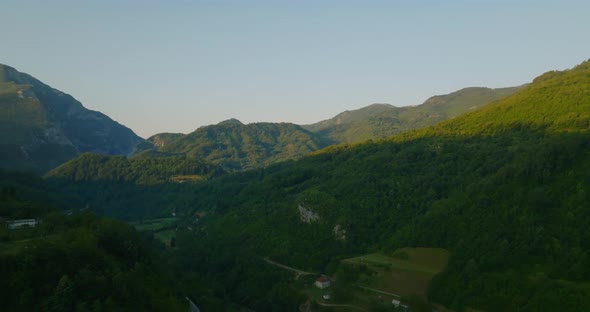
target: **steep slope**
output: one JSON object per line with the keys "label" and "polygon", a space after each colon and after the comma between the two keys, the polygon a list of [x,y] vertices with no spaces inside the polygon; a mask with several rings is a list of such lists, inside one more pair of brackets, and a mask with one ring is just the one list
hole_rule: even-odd
{"label": "steep slope", "polygon": [[215,166],[205,163],[199,159],[190,158],[183,155],[161,156],[146,156],[142,154],[129,158],[122,156],[109,156],[86,153],[69,161],[50,171],[46,176],[47,178],[68,180],[76,182],[87,181],[103,181],[122,182],[140,184],[157,184],[185,179],[190,180],[201,180],[224,173],[221,169]]}
{"label": "steep slope", "polygon": [[118,155],[128,155],[142,139],[136,135],[132,131],[99,112],[89,110],[71,96],[50,87],[38,80],[11,67],[0,64],[0,151],[0,163],[3,168],[31,170],[42,173],[84,152]]}
{"label": "steep slope", "polygon": [[375,104],[356,110],[343,112],[333,118],[302,127],[319,134],[335,142],[342,143],[352,143],[365,141],[371,139],[377,139],[389,137],[399,133],[428,126],[480,107],[493,101],[507,96],[516,91],[519,87],[493,89],[487,88],[474,87],[462,89],[446,95],[434,96],[430,98],[422,104],[417,106],[397,107],[387,104]]}
{"label": "steep slope", "polygon": [[[300,269],[319,272],[334,272],[340,259],[377,250],[388,252],[407,246],[444,248],[451,252],[451,259],[445,272],[435,278],[430,287],[429,299],[457,310],[470,308],[493,311],[586,310],[590,303],[590,234],[586,230],[590,225],[590,121],[590,61],[570,70],[546,73],[509,97],[478,110],[428,128],[411,132],[378,142],[330,147],[298,161],[271,166],[264,169],[226,176],[198,186],[195,190],[197,212],[208,215],[180,237],[178,244],[192,262],[185,269],[226,282],[237,280],[236,272],[248,272],[244,267],[232,271],[232,263],[263,255]],[[235,300],[245,300],[243,293],[238,291]]]}
{"label": "steep slope", "polygon": [[185,134],[179,133],[162,133],[154,135],[147,139],[147,141],[152,143],[155,147],[159,148],[163,148],[164,147],[173,141],[176,140],[185,136]]}
{"label": "steep slope", "polygon": [[146,140],[140,143],[135,147],[134,154],[154,154],[154,152],[159,153],[158,150],[169,144],[171,142],[178,139],[183,137],[186,134],[178,133],[160,133],[150,137]]}
{"label": "steep slope", "polygon": [[[64,197],[38,177],[15,172],[7,172],[0,169],[0,273],[3,281],[0,285],[0,299],[3,311],[138,311],[186,311],[185,290],[180,289],[179,284],[168,278],[153,243],[149,242],[131,226],[123,222],[95,216],[87,211],[65,215],[58,211],[67,207],[50,205],[46,199]],[[41,220],[34,228],[9,229],[4,221],[25,218]]]}
{"label": "steep slope", "polygon": [[299,158],[314,151],[327,146],[327,143],[312,133],[296,125],[287,123],[255,123],[245,125],[234,119],[214,125],[202,127],[187,135],[157,135],[153,137],[154,146],[158,151],[170,153],[181,153],[190,156],[204,159],[210,163],[222,166],[226,170],[232,171],[248,169],[263,166],[275,162]]}
{"label": "steep slope", "polygon": [[206,163],[201,160],[183,155],[171,155],[164,153],[152,151],[147,151],[128,158],[121,156],[109,156],[86,153],[69,161],[50,171],[45,177],[52,187],[72,196],[76,196],[88,208],[99,213],[122,219],[134,220],[144,218],[168,216],[175,211],[186,210],[187,203],[192,200],[191,190],[194,183],[207,180],[226,173],[220,167]]}

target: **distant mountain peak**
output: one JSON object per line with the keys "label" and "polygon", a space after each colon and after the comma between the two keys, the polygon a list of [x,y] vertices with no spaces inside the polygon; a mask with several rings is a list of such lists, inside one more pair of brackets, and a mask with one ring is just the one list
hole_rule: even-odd
{"label": "distant mountain peak", "polygon": [[130,155],[135,145],[143,140],[131,130],[99,112],[87,109],[73,97],[49,86],[28,74],[22,73],[10,66],[0,64],[0,146],[0,166],[9,169],[32,170],[39,172],[44,172],[84,152],[115,155]]}
{"label": "distant mountain peak", "polygon": [[235,118],[231,118],[229,119],[228,119],[218,123],[217,125],[245,125],[242,122]]}
{"label": "distant mountain peak", "polygon": [[444,95],[439,95],[431,97],[421,105],[397,107],[391,104],[377,103],[358,109],[345,111],[330,119],[303,127],[308,130],[321,135],[334,142],[345,143],[354,143],[369,140],[389,137],[402,132],[434,124],[480,107],[495,100],[505,97],[516,91],[519,87],[494,89],[479,87],[469,87]]}

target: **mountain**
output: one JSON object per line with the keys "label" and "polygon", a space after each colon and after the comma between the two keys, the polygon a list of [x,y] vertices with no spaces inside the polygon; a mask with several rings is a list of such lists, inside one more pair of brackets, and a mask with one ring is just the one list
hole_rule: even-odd
{"label": "mountain", "polygon": [[[262,257],[302,270],[340,276],[333,284],[348,285],[333,289],[333,294],[357,304],[367,297],[358,290],[359,285],[374,289],[385,286],[374,281],[376,272],[363,265],[353,267],[343,259],[372,255],[377,251],[397,260],[409,257],[395,252],[408,246],[448,250],[450,258],[445,270],[424,287],[427,294],[415,294],[454,310],[515,311],[581,311],[590,306],[590,227],[590,109],[590,60],[570,70],[545,73],[511,95],[483,108],[435,125],[375,142],[329,147],[297,161],[278,164],[255,170],[223,176],[194,186],[192,193],[196,199],[190,206],[194,208],[185,221],[191,228],[179,228],[177,244],[190,261],[177,263],[185,274],[230,285],[224,293],[234,300],[250,307],[258,307],[255,297],[263,290],[244,281],[263,280]],[[280,281],[281,289],[306,289],[303,283]],[[396,269],[388,265],[377,269],[391,273]]]}
{"label": "mountain", "polygon": [[202,182],[221,175],[226,172],[218,166],[209,164],[199,159],[180,154],[172,154],[148,150],[130,157],[85,153],[53,169],[44,177],[54,189],[58,189],[81,202],[86,207],[96,212],[121,219],[132,220],[143,218],[168,216],[175,211],[186,210],[187,202],[191,201],[193,197],[190,193],[194,183]]}
{"label": "mountain", "polygon": [[[72,209],[67,215],[59,211],[65,206],[53,206],[44,199],[65,196],[57,193],[42,179],[33,175],[0,170],[0,271],[3,281],[0,285],[0,301],[4,311],[186,311],[185,292],[178,287],[178,283],[170,280],[164,263],[158,253],[159,246],[148,240],[130,225],[124,222],[96,216],[89,212]],[[14,229],[6,226],[5,220],[34,219],[38,221],[34,226]]]}
{"label": "mountain", "polygon": [[287,123],[256,123],[245,125],[236,119],[231,119],[209,126],[200,128],[188,135],[176,133],[163,133],[155,135],[136,147],[136,153],[148,150],[176,154],[185,154],[195,157],[200,157],[211,163],[219,165],[230,171],[236,171],[255,168],[290,159],[296,159],[330,145],[340,143],[351,143],[388,137],[399,133],[433,124],[453,117],[461,113],[478,108],[490,102],[510,94],[518,89],[518,87],[497,89],[481,88],[467,88],[445,95],[432,97],[421,105],[413,107],[397,107],[387,104],[374,104],[358,110],[344,112],[331,119],[314,124],[301,126]]}
{"label": "mountain", "polygon": [[178,154],[184,154],[191,157],[201,158],[212,164],[220,166],[229,171],[244,170],[264,166],[275,162],[296,159],[329,145],[326,141],[297,125],[288,123],[260,123],[244,124],[235,119],[231,119],[218,124],[202,127],[187,135],[175,134],[159,134],[148,139],[154,149],[160,152]]}
{"label": "mountain", "polygon": [[302,126],[306,129],[339,143],[355,143],[373,139],[377,139],[389,137],[399,133],[428,126],[478,108],[514,93],[519,87],[502,88],[494,89],[478,87],[471,87],[462,89],[446,95],[433,96],[422,104],[417,106],[396,107],[388,104],[375,104],[356,110],[343,112],[332,118],[314,124]]}
{"label": "mountain", "polygon": [[25,170],[31,170],[42,173],[82,153],[89,152],[111,155],[127,155],[132,153],[134,147],[143,140],[126,127],[114,121],[104,114],[84,108],[82,104],[71,96],[49,86],[27,74],[22,73],[11,67],[0,64],[0,147],[0,162],[3,168]]}
{"label": "mountain", "polygon": [[147,141],[152,143],[155,147],[159,148],[163,148],[171,142],[185,136],[185,134],[179,133],[162,133],[154,135],[147,139]]}
{"label": "mountain", "polygon": [[171,142],[185,136],[185,134],[179,133],[160,133],[150,137],[146,140],[140,143],[136,147],[135,145],[134,154],[152,154],[156,151],[159,155],[158,149],[162,148],[167,145]]}
{"label": "mountain", "polygon": [[158,184],[173,181],[179,182],[203,180],[224,173],[221,169],[216,166],[205,163],[199,159],[190,158],[183,155],[166,155],[160,156],[140,154],[132,157],[99,155],[86,153],[63,164],[49,172],[46,177],[52,179],[62,179],[79,182],[86,181],[101,181],[122,182],[138,184]]}

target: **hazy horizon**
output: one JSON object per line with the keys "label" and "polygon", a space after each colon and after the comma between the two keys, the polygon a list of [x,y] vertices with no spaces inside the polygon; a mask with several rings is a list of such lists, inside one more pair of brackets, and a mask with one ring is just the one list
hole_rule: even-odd
{"label": "hazy horizon", "polygon": [[449,93],[467,87],[501,88],[524,84],[546,71],[570,68],[587,59],[590,43],[579,36],[590,29],[587,14],[590,4],[579,1],[564,1],[557,3],[546,1],[493,1],[454,1],[444,4],[431,1],[400,3],[389,1],[334,1],[312,2],[234,1],[161,3],[156,1],[139,1],[87,3],[60,0],[49,3],[22,1],[4,4],[0,26],[3,47],[0,62],[32,75],[50,86],[72,95],[90,109],[101,111],[145,138],[160,132],[190,132],[202,126],[233,118],[245,122],[287,122],[309,124],[330,118],[343,111],[358,109],[374,103],[386,103],[397,106],[418,105],[431,96]]}

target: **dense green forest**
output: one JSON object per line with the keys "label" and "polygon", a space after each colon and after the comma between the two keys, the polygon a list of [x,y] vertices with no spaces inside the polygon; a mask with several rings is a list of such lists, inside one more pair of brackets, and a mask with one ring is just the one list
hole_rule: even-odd
{"label": "dense green forest", "polygon": [[0,175],[3,184],[0,190],[0,216],[5,220],[28,218],[39,220],[38,226],[13,229],[6,228],[3,221],[0,230],[0,275],[2,279],[0,286],[0,299],[3,311],[181,311],[186,310],[186,303],[178,286],[165,272],[158,247],[142,236],[130,226],[123,222],[96,216],[88,211],[64,213],[59,208],[37,200],[31,190],[47,194],[51,192],[49,187],[37,177],[2,171]]}
{"label": "dense green forest", "polygon": [[150,143],[153,145],[153,149],[163,152],[182,154],[203,159],[208,162],[220,166],[228,171],[239,171],[268,165],[275,162],[296,159],[326,146],[332,143],[296,125],[288,123],[254,123],[245,125],[237,120],[233,119],[218,124],[202,127],[187,135],[156,135],[149,141],[141,146],[141,150],[147,150]]}
{"label": "dense green forest", "polygon": [[213,178],[224,174],[224,170],[217,166],[205,163],[201,160],[183,155],[173,155],[152,151],[146,151],[129,158],[121,156],[106,156],[91,154],[84,154],[62,165],[48,173],[46,177],[53,189],[57,189],[66,194],[70,194],[82,207],[86,207],[98,213],[127,220],[135,220],[169,215],[177,211],[181,214],[185,211],[189,211],[196,200],[191,184],[197,182]]}
{"label": "dense green forest", "polygon": [[[193,238],[180,237],[178,246],[203,263],[193,271],[224,272],[216,266],[218,259],[228,259],[231,268],[240,259],[253,259],[257,256],[266,256],[305,269],[331,272],[343,257],[375,250],[390,251],[406,246],[439,247],[449,250],[452,256],[447,270],[435,279],[429,293],[429,299],[460,311],[468,307],[486,310],[562,310],[583,311],[590,303],[590,259],[588,255],[590,238],[585,230],[590,224],[589,203],[590,173],[590,63],[586,62],[571,70],[544,74],[509,98],[439,125],[378,142],[328,148],[301,160],[220,178],[197,186],[196,211],[208,212],[208,216],[194,223],[197,228]],[[297,211],[300,205],[315,212],[320,219],[312,224],[303,223]],[[337,224],[346,231],[346,240],[338,239],[333,233]],[[197,256],[205,251],[214,258]]]}
{"label": "dense green forest", "polygon": [[175,133],[162,133],[153,136],[136,146],[136,152],[155,151],[185,155],[201,158],[208,162],[218,165],[229,171],[237,171],[256,168],[282,161],[297,159],[312,152],[333,144],[359,142],[371,139],[379,139],[440,122],[485,105],[495,100],[508,96],[518,89],[518,87],[497,89],[481,88],[466,88],[446,95],[434,96],[418,106],[398,107],[386,104],[374,104],[358,110],[344,112],[331,119],[309,125],[302,126],[286,123],[254,123],[245,125],[235,119],[226,120],[216,125],[202,127],[187,135]]}
{"label": "dense green forest", "polygon": [[[352,281],[367,268],[350,268],[340,260],[376,252],[393,257],[396,250],[406,247],[441,248],[451,255],[446,269],[434,278],[428,290],[428,301],[459,311],[470,309],[489,311],[581,311],[590,306],[590,212],[590,60],[570,70],[545,73],[507,98],[439,124],[379,141],[332,146],[300,158],[234,174],[218,174],[217,169],[182,156],[151,151],[131,159],[85,155],[86,159],[66,165],[38,184],[49,193],[59,189],[64,195],[44,195],[37,185],[15,192],[3,182],[2,200],[17,208],[29,205],[16,194],[25,193],[57,203],[68,201],[71,205],[130,220],[175,213],[181,217],[174,231],[174,244],[165,249],[156,242],[115,221],[99,218],[85,212],[51,218],[55,213],[49,208],[8,209],[4,214],[12,218],[47,214],[47,222],[27,233],[48,241],[57,239],[56,251],[77,253],[79,248],[68,249],[61,233],[76,233],[72,242],[96,235],[91,255],[99,259],[115,258],[107,266],[119,268],[107,272],[123,272],[131,267],[124,252],[133,251],[132,260],[162,287],[128,293],[129,298],[147,297],[156,311],[163,303],[175,307],[182,292],[210,310],[236,310],[247,308],[259,311],[296,310],[307,298],[301,291],[302,281],[295,281],[291,273],[268,263],[265,258],[310,272],[323,273],[345,282]],[[65,302],[83,310],[90,305],[129,307],[125,298],[109,293],[72,303],[68,294],[87,281],[75,273],[56,270],[55,276],[43,277],[44,285],[32,307],[44,308]],[[24,252],[15,241],[34,237],[13,237],[13,232],[3,230],[7,253]],[[185,175],[204,175],[208,178],[180,184],[169,179],[180,171]],[[13,310],[23,305],[17,295],[5,299]],[[21,181],[14,185],[36,185],[25,178],[9,177],[0,181]],[[127,286],[139,281],[132,273],[125,275]],[[346,298],[345,290],[334,286],[335,297]],[[428,305],[415,300],[415,310],[430,309]],[[161,263],[166,263],[167,278],[160,275]],[[131,242],[137,249],[121,248],[122,242]],[[125,237],[112,246],[109,237]],[[41,232],[49,225],[57,232]],[[100,237],[107,237],[107,243],[101,244]],[[224,126],[240,126],[233,121]],[[35,289],[32,284],[19,289]],[[154,160],[158,155],[167,160]]]}
{"label": "dense green forest", "polygon": [[97,181],[120,182],[149,185],[159,184],[183,179],[183,177],[188,180],[205,180],[224,173],[223,169],[213,165],[208,164],[197,158],[188,157],[184,155],[169,155],[161,153],[147,151],[130,158],[122,156],[109,156],[86,153],[50,171],[46,176],[55,179],[65,179],[71,181]]}
{"label": "dense green forest", "polygon": [[360,109],[343,112],[330,119],[309,125],[303,127],[331,141],[339,143],[357,143],[373,139],[381,139],[393,136],[400,133],[429,126],[467,112],[472,111],[494,101],[508,96],[515,92],[519,87],[502,88],[494,89],[479,87],[466,88],[444,95],[433,96],[420,105],[398,107],[387,104],[374,104]]}

